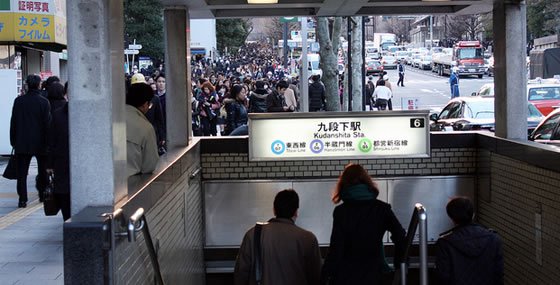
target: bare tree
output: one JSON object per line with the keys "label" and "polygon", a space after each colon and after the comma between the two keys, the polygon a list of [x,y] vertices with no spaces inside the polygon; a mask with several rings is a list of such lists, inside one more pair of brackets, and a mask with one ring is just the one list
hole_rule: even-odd
{"label": "bare tree", "polygon": [[352,37],[352,64],[351,62],[352,70],[352,88],[351,92],[352,96],[352,111],[361,111],[362,109],[363,86],[362,73],[363,58],[362,57],[362,20],[361,16],[355,16],[351,18],[351,23],[352,29],[351,33]]}
{"label": "bare tree", "polygon": [[338,93],[338,73],[337,66],[338,50],[340,39],[341,23],[342,21],[340,17],[334,18],[332,33],[332,35],[329,30],[329,19],[324,17],[319,17],[317,20],[317,37],[320,47],[320,62],[323,75],[322,80],[325,86],[327,105],[326,107],[327,111],[340,111],[340,99]]}
{"label": "bare tree", "polygon": [[[280,18],[270,18],[270,20],[267,25],[266,29],[267,33],[267,36],[273,41],[271,42],[275,45],[279,43],[277,42],[282,39],[282,37],[284,30],[283,31],[284,23],[280,22]],[[289,23],[288,24],[288,29],[289,31],[294,30],[299,30],[300,28],[298,23],[296,22],[291,22]],[[288,34],[288,38],[290,37]]]}
{"label": "bare tree", "polygon": [[397,35],[400,41],[404,42],[408,42],[409,40],[410,22],[412,20],[406,20],[400,19],[397,17],[393,17],[389,19],[388,18],[387,25],[388,31],[389,33],[393,33]]}
{"label": "bare tree", "polygon": [[478,38],[478,34],[484,31],[484,27],[487,20],[477,14],[477,15],[451,16],[447,17],[446,23],[447,25],[446,30],[450,38],[456,41],[461,40],[474,40]]}

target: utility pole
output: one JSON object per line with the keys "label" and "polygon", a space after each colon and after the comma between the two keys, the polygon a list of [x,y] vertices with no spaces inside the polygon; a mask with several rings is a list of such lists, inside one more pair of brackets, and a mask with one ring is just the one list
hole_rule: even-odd
{"label": "utility pole", "polygon": [[283,63],[284,69],[287,65],[288,61],[288,22],[284,22],[283,37]]}
{"label": "utility pole", "polygon": [[352,25],[352,19],[351,17],[347,17],[347,40],[348,44],[347,51],[348,57],[347,55],[348,71],[348,82],[347,86],[348,94],[348,102],[347,111],[352,111],[352,63],[351,65],[352,59],[352,46],[351,42],[352,36],[351,37]]}
{"label": "utility pole", "polygon": [[365,59],[366,55],[365,50],[365,41],[366,43],[365,36],[365,32],[366,16],[362,16],[362,31],[361,29],[362,35],[362,64],[361,68],[362,72],[362,84],[363,88],[362,89],[362,111],[365,111],[366,101],[366,93],[365,82],[366,76],[365,67],[366,63]]}
{"label": "utility pole", "polygon": [[430,51],[432,49],[433,41],[433,17],[434,16],[430,15],[430,42],[429,47]]}

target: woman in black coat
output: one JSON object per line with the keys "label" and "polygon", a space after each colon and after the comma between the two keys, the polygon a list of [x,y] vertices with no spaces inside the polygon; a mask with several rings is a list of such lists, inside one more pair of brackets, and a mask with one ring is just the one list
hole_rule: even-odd
{"label": "woman in black coat", "polygon": [[62,107],[64,107],[67,103],[64,92],[64,86],[59,82],[54,82],[49,85],[46,90],[47,90],[47,98],[50,104],[51,118],[55,111],[56,111]]}
{"label": "woman in black coat", "polygon": [[245,106],[245,102],[247,94],[246,89],[240,84],[233,86],[230,94],[230,98],[225,99],[224,102],[227,113],[226,121],[225,134],[230,135],[246,135],[247,133],[246,127],[248,119],[247,110]]}
{"label": "woman in black coat", "polygon": [[377,185],[372,180],[363,167],[357,164],[348,164],[340,176],[331,200],[336,204],[343,200],[342,204],[336,207],[333,214],[334,219],[329,250],[323,268],[322,284],[328,281],[332,284],[364,285],[383,284],[383,271],[386,266],[383,250],[383,237],[386,231],[390,231],[392,240],[395,244],[395,265],[401,262],[405,244],[405,232],[391,209],[390,205],[377,199],[379,192]]}
{"label": "woman in black coat", "polygon": [[52,118],[50,131],[48,134],[48,146],[47,173],[53,173],[54,181],[54,192],[55,200],[63,215],[65,221],[71,217],[70,208],[70,178],[69,155],[69,140],[68,117],[68,103],[66,102],[64,106],[55,111]]}

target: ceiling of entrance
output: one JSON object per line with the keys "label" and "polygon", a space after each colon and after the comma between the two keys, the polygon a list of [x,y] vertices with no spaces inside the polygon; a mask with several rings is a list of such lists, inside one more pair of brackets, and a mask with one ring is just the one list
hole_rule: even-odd
{"label": "ceiling of entrance", "polygon": [[286,16],[342,16],[365,15],[410,15],[419,14],[423,15],[444,14],[472,14],[492,11],[492,0],[423,0],[306,0],[278,0],[278,4],[248,4],[246,0],[160,0],[165,6],[172,6],[179,5],[188,7],[190,16],[194,19],[209,18],[261,17]]}

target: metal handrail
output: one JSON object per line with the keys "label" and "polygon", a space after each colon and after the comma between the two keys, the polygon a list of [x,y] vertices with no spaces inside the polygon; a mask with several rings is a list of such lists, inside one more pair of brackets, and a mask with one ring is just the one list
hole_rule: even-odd
{"label": "metal handrail", "polygon": [[[104,214],[111,219],[114,230],[114,237],[119,238],[126,236],[129,242],[135,242],[137,233],[142,231],[154,271],[156,282],[156,284],[164,285],[165,284],[163,280],[157,255],[151,236],[143,208],[138,208],[134,214],[128,219],[128,223],[126,225],[126,231],[120,229],[124,228],[124,223],[115,224],[115,220],[122,220],[122,209],[118,209],[113,214]],[[110,246],[114,249],[116,245],[113,238]]]}
{"label": "metal handrail", "polygon": [[406,236],[406,246],[403,255],[403,261],[397,270],[399,274],[395,274],[395,277],[393,281],[393,285],[399,284],[403,285],[407,285],[407,274],[408,268],[410,247],[412,246],[417,229],[419,228],[419,238],[420,260],[420,285],[428,285],[428,263],[427,240],[427,215],[426,210],[422,204],[416,202]]}

